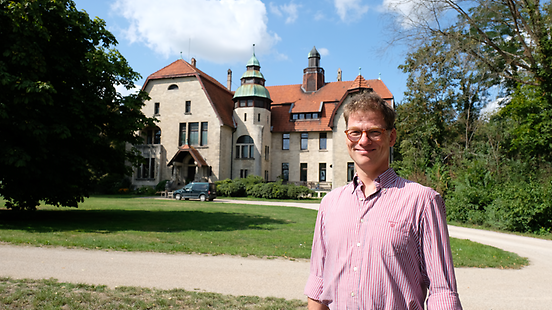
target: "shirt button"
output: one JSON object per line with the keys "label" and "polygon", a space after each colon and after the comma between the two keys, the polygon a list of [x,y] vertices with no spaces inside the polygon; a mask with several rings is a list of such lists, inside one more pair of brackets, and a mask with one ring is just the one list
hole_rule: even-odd
{"label": "shirt button", "polygon": [[354,297],[355,296],[354,292],[350,294],[352,295],[350,296]]}
{"label": "shirt button", "polygon": [[364,219],[360,219],[360,222],[363,223],[364,221]]}
{"label": "shirt button", "polygon": [[354,267],[353,270],[356,271],[357,271],[357,267]]}
{"label": "shirt button", "polygon": [[360,247],[361,243],[357,243],[357,247]]}

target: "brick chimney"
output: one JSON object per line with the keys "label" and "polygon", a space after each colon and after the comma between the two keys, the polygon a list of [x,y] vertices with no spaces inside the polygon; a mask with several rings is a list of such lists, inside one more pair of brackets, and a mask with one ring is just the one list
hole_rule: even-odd
{"label": "brick chimney", "polygon": [[195,58],[191,58],[191,64],[195,69],[196,67],[196,59]]}
{"label": "brick chimney", "polygon": [[231,69],[228,69],[227,74],[227,88],[230,92],[231,91],[232,77],[232,73]]}

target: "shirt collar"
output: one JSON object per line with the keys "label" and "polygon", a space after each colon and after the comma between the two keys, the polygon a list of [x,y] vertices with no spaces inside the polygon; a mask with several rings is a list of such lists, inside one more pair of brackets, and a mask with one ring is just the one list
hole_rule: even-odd
{"label": "shirt collar", "polygon": [[[391,168],[389,168],[384,172],[377,177],[374,181],[377,190],[379,190],[383,188],[387,188],[391,187],[392,183],[393,185],[398,177],[398,176],[395,171]],[[362,181],[360,179],[357,174],[355,174],[352,184],[352,190],[353,192],[358,188],[363,185]]]}

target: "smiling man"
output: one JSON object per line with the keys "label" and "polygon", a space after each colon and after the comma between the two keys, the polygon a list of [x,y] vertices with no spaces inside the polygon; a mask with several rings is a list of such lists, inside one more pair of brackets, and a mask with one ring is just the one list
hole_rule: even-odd
{"label": "smiling man", "polygon": [[329,193],[321,202],[315,228],[311,257],[310,275],[305,289],[309,309],[378,309],[401,310],[423,309],[426,300],[428,310],[443,309],[462,309],[458,295],[447,229],[444,202],[440,195],[432,189],[399,177],[389,166],[390,149],[395,143],[397,134],[394,128],[395,112],[384,100],[374,93],[363,93],[354,97],[344,107],[348,153],[355,163],[357,173],[352,182]]}

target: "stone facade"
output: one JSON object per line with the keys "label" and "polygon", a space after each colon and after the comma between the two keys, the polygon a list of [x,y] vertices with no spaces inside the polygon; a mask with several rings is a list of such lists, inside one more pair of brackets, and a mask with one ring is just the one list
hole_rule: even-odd
{"label": "stone facade", "polygon": [[[254,54],[248,63],[246,72],[242,77],[242,85],[234,93],[197,68],[193,59],[191,64],[181,59],[149,76],[143,88],[150,96],[143,109],[144,114],[156,117],[158,121],[155,128],[143,129],[144,144],[135,146],[143,153],[146,163],[135,170],[132,180],[134,186],[154,186],[162,180],[171,180],[174,189],[194,180],[215,181],[229,178],[234,179],[251,175],[261,176],[267,181],[275,181],[282,178],[286,181],[309,186],[310,188],[325,190],[346,184],[355,171],[345,145],[345,123],[342,116],[343,105],[358,91],[375,91],[393,106],[393,96],[381,80],[366,80],[360,75],[353,81],[325,82],[323,69],[319,67],[320,57],[315,48],[309,54],[309,66],[305,70],[303,84],[265,86],[259,63]],[[306,84],[312,80],[317,81],[315,87]]]}

